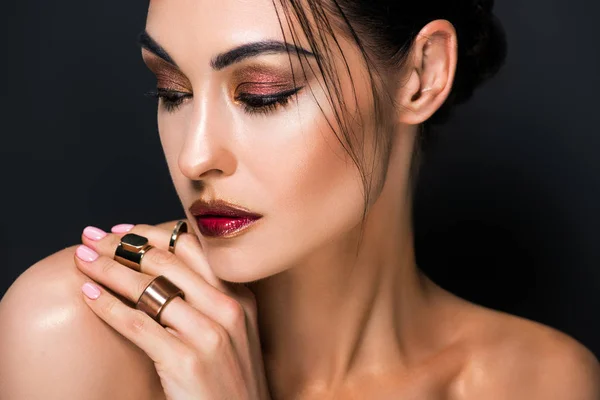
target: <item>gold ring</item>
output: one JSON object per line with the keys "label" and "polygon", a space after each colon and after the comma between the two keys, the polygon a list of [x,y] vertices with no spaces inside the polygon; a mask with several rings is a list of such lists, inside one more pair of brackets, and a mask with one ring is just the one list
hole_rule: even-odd
{"label": "gold ring", "polygon": [[169,301],[178,296],[185,300],[183,291],[164,276],[161,275],[156,277],[149,283],[140,296],[136,304],[135,308],[144,312],[157,322],[162,325],[160,321],[160,316],[166,305]]}
{"label": "gold ring", "polygon": [[133,233],[128,233],[121,238],[120,242],[115,251],[113,259],[139,272],[141,269],[141,261],[146,252],[153,248],[149,243],[147,238]]}
{"label": "gold ring", "polygon": [[169,247],[168,251],[174,253],[175,253],[174,247],[178,238],[180,233],[184,233],[188,231],[187,221],[182,220],[178,221],[173,230],[171,236],[169,243]]}

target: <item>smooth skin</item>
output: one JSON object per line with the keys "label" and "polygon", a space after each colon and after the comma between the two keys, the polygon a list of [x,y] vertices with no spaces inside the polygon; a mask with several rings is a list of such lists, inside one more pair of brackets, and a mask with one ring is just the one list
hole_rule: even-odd
{"label": "smooth skin", "polygon": [[[363,204],[362,187],[358,172],[329,129],[327,120],[334,121],[319,76],[295,74],[304,87],[288,105],[266,115],[248,115],[236,97],[239,89],[266,91],[247,85],[247,72],[257,69],[279,83],[290,67],[286,53],[256,56],[216,71],[208,64],[214,55],[250,41],[283,38],[271,1],[151,0],[145,29],[176,61],[177,88],[189,95],[176,110],[167,111],[161,101],[158,113],[159,132],[174,185],[212,273],[220,280],[247,284],[255,296],[264,365],[272,399],[518,399],[597,400],[600,396],[600,367],[594,355],[579,342],[551,327],[476,305],[447,292],[421,273],[415,261],[408,179],[411,154],[418,125],[428,119],[447,99],[456,69],[456,31],[447,20],[435,20],[426,25],[415,42],[406,68],[383,77],[398,107],[388,111],[384,128],[392,143],[389,159],[372,155],[374,132],[370,93],[358,50],[348,40],[338,37],[356,87],[358,102],[354,103],[349,79],[341,58],[335,58],[343,93],[351,111],[364,118],[351,120],[363,140],[367,167],[375,156],[374,184],[361,249],[356,258]],[[89,278],[76,264],[73,245],[39,261],[18,278],[0,303],[0,399],[165,399],[153,360],[133,342],[116,331],[93,311],[79,289]],[[197,199],[221,198],[265,215],[250,231],[231,239],[214,239],[202,236],[187,208]],[[164,65],[149,50],[141,50],[144,61],[164,84]],[[304,61],[309,72],[312,60],[292,59],[294,70]],[[175,220],[154,227],[170,232]],[[94,276],[113,290],[108,277]],[[304,37],[299,37],[299,45],[309,48]],[[287,38],[290,29],[282,17]],[[208,288],[198,287],[196,297]],[[147,224],[134,227],[149,231]]]}
{"label": "smooth skin", "polygon": [[[270,398],[263,365],[257,326],[256,305],[253,293],[243,285],[232,285],[222,282],[215,277],[205,259],[200,243],[194,234],[181,233],[172,254],[167,247],[171,235],[169,231],[146,225],[137,225],[130,232],[147,238],[158,246],[148,250],[142,261],[140,271],[136,271],[121,264],[112,258],[124,233],[101,236],[88,229],[84,231],[83,245],[76,253],[75,263],[78,269],[95,281],[113,290],[115,294],[102,289],[87,291],[86,302],[99,317],[141,349],[153,360],[167,399],[173,400],[194,399],[225,399],[260,400]],[[165,329],[143,312],[131,308],[146,287],[161,274],[185,292],[185,299],[176,297],[166,305],[160,317]]]}

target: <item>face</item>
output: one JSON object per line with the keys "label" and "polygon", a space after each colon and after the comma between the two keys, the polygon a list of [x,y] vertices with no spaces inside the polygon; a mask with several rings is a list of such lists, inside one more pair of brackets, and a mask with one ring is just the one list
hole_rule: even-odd
{"label": "face", "polygon": [[[322,77],[301,29],[296,26],[296,45],[306,50],[306,58],[285,51],[257,52],[245,57],[230,58],[231,63],[210,64],[216,56],[239,46],[266,41],[285,41],[276,11],[278,11],[288,43],[294,43],[283,12],[269,0],[175,0],[165,1],[153,0],[150,4],[146,28],[147,34],[167,53],[173,64],[162,59],[151,51],[141,49],[144,61],[157,78],[158,91],[165,93],[158,106],[158,125],[161,141],[176,190],[189,220],[197,221],[188,209],[197,198],[209,201],[220,199],[262,215],[260,219],[233,237],[210,237],[202,234],[197,223],[193,226],[213,271],[221,279],[232,282],[250,282],[308,263],[332,242],[345,241],[360,223],[364,205],[363,185],[358,170],[332,130],[338,128]],[[354,101],[351,83],[339,54],[334,56],[343,95],[351,114],[360,113],[363,119],[350,126],[366,143],[363,148],[370,149],[371,93],[360,52],[338,34],[353,79],[358,101]]]}

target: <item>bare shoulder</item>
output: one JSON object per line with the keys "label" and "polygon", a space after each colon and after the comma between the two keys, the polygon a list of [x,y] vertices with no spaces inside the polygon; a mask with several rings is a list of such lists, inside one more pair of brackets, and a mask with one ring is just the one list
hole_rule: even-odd
{"label": "bare shoulder", "polygon": [[[10,287],[0,302],[0,355],[0,398],[21,399],[42,397],[46,399],[83,398],[89,399],[98,398],[126,399],[137,398],[161,398],[155,393],[163,393],[152,362],[142,351],[96,316],[83,301],[80,288],[87,278],[76,267],[73,260],[76,245],[61,250],[41,260],[26,270]],[[92,398],[90,390],[97,396]]]}
{"label": "bare shoulder", "polygon": [[478,307],[473,316],[479,319],[478,328],[474,329],[470,340],[472,351],[469,361],[452,387],[452,399],[526,400],[548,399],[563,400],[600,400],[600,365],[594,354],[581,343],[572,337],[552,327],[527,319],[482,307]]}

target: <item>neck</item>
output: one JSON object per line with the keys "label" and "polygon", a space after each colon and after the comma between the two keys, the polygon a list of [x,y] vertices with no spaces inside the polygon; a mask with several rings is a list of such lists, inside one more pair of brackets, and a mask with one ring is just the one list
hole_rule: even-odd
{"label": "neck", "polygon": [[266,375],[273,399],[329,396],[357,386],[359,380],[372,381],[371,377],[396,377],[447,346],[455,335],[450,309],[453,297],[426,277],[416,265],[412,227],[412,202],[405,192],[407,176],[394,171],[408,171],[409,153],[413,143],[408,140],[397,144],[391,154],[386,180],[377,199],[371,206],[364,225],[364,232],[359,249],[360,225],[336,241],[327,243],[291,268],[268,278],[254,282],[249,286],[256,296],[259,329]]}
{"label": "neck", "polygon": [[399,211],[395,216],[377,214],[394,208],[376,204],[370,212],[358,258],[356,252],[359,235],[359,227],[339,243],[329,243],[299,266],[255,283],[251,287],[257,298],[260,335],[267,378],[274,399],[292,398],[309,393],[331,393],[369,375],[405,369],[439,347],[439,339],[431,336],[440,329],[434,327],[433,295],[436,287],[416,266],[409,213]]}

